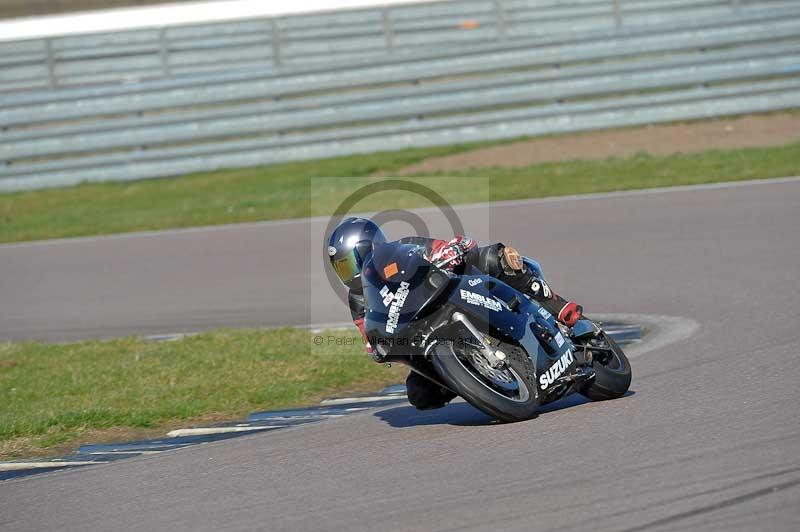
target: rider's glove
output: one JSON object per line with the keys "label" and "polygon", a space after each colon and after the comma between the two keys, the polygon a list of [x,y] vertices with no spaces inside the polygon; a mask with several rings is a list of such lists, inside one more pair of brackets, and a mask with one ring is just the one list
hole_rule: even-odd
{"label": "rider's glove", "polygon": [[448,243],[448,245],[456,248],[462,253],[466,253],[473,249],[477,248],[477,242],[471,238],[465,237],[461,235],[458,235]]}
{"label": "rider's glove", "polygon": [[365,345],[365,349],[368,354],[375,360],[376,351],[371,344],[365,330],[364,320],[365,321],[364,317],[362,317],[354,320],[354,324],[359,330],[362,336]]}
{"label": "rider's glove", "polygon": [[449,269],[462,263],[462,258],[453,258],[464,254],[478,246],[477,243],[472,239],[459,235],[447,242],[437,241],[438,245],[435,245],[431,255],[430,261],[436,263],[450,259],[453,259],[445,266]]}

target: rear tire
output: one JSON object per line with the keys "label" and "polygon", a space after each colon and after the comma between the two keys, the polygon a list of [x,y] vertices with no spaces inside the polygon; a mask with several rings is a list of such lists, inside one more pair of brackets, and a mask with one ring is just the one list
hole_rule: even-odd
{"label": "rear tire", "polygon": [[595,372],[595,378],[588,386],[581,390],[581,394],[594,401],[613,399],[621,397],[628,391],[632,378],[630,363],[623,351],[610,336],[603,332],[601,337],[613,351],[613,355],[604,361],[594,357],[592,362],[592,366]]}
{"label": "rear tire", "polygon": [[536,384],[534,367],[524,350],[512,345],[500,344],[499,348],[507,355],[506,362],[508,374],[513,376],[518,388],[518,397],[508,397],[492,386],[490,381],[479,373],[462,347],[456,348],[451,344],[440,344],[435,349],[432,357],[433,365],[446,384],[473,406],[493,417],[502,421],[513,422],[527,420],[536,416],[540,400]]}

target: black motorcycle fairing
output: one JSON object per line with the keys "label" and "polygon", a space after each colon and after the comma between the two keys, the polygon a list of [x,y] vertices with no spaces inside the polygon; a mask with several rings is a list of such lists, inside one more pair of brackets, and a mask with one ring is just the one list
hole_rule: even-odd
{"label": "black motorcycle fairing", "polygon": [[[465,275],[459,278],[459,283],[449,294],[448,305],[469,314],[479,329],[483,329],[506,342],[519,345],[525,349],[532,358],[536,369],[548,368],[569,350],[575,350],[572,342],[563,335],[553,316],[535,301],[526,297],[510,286],[492,277],[484,275],[472,276]],[[497,304],[493,304],[489,301],[494,300]]]}
{"label": "black motorcycle fairing", "polygon": [[362,278],[363,291],[366,305],[365,326],[368,336],[388,337],[403,336],[410,324],[427,312],[432,313],[431,301],[443,292],[450,282],[450,275],[436,267],[424,258],[418,246],[411,244],[388,243],[378,245],[367,259],[363,269]]}
{"label": "black motorcycle fairing", "polygon": [[523,262],[528,270],[532,271],[535,276],[540,279],[544,279],[544,275],[540,264],[536,261],[526,256],[523,258]]}
{"label": "black motorcycle fairing", "polygon": [[[457,306],[463,306],[463,301],[470,301],[469,292],[479,294],[486,298],[495,298],[506,312],[478,312],[479,316],[485,317],[485,323],[504,337],[504,339],[521,345],[530,330],[544,346],[550,358],[559,358],[567,348],[572,348],[571,344],[561,331],[554,316],[536,301],[525,296],[512,287],[493,277],[487,276],[478,270],[471,267],[466,275],[461,275],[455,300],[451,295],[450,302]],[[475,309],[471,308],[471,313],[475,313]]]}

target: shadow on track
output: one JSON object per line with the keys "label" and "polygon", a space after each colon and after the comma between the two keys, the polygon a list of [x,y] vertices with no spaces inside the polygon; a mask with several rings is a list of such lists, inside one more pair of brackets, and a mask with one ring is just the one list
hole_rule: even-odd
{"label": "shadow on track", "polygon": [[[477,426],[487,426],[501,423],[461,400],[456,401],[443,408],[434,410],[420,411],[412,406],[401,406],[378,411],[374,415],[391,426],[397,428],[406,428],[418,426],[433,425]],[[563,399],[543,406],[538,410],[540,415],[593,402],[579,394],[573,394]],[[622,399],[635,395],[635,391],[628,391]]]}
{"label": "shadow on track", "polygon": [[465,402],[459,401],[440,409],[421,411],[412,406],[404,406],[378,411],[374,415],[395,428],[405,428],[417,426],[434,425],[483,426],[497,423],[497,421]]}

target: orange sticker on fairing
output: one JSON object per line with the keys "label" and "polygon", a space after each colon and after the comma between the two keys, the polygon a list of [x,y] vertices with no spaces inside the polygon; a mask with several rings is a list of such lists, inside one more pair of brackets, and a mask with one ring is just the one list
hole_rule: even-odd
{"label": "orange sticker on fairing", "polygon": [[393,262],[385,267],[383,270],[384,278],[388,279],[394,275],[398,273],[398,269],[397,264]]}

